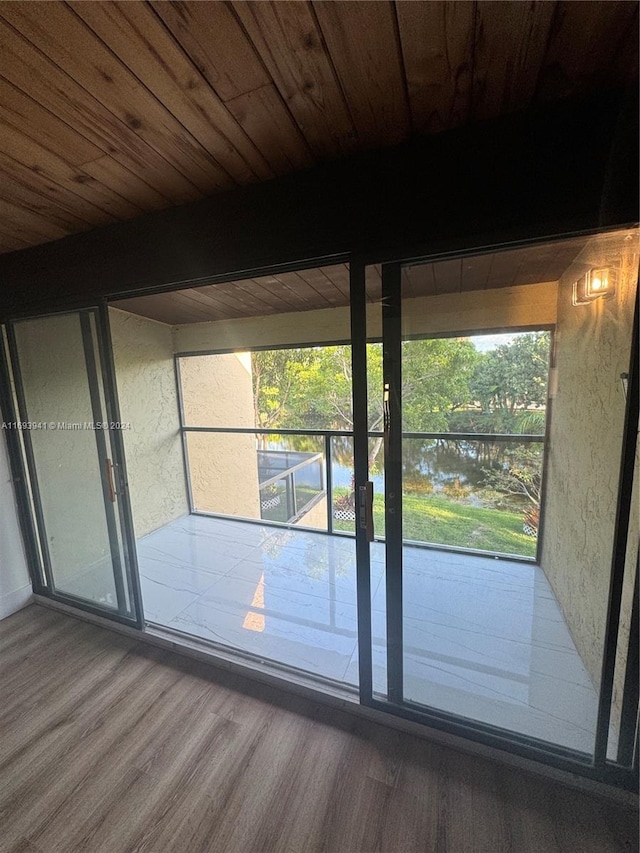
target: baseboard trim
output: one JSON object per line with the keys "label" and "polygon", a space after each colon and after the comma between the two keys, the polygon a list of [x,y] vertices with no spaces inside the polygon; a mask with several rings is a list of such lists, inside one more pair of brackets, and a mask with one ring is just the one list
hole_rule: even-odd
{"label": "baseboard trim", "polygon": [[488,746],[377,710],[360,705],[356,698],[344,691],[320,688],[317,684],[300,677],[292,679],[257,662],[250,664],[246,661],[235,659],[232,654],[217,654],[195,642],[164,634],[153,626],[142,631],[84,611],[39,595],[33,595],[34,604],[60,611],[70,616],[156,647],[206,663],[213,668],[263,683],[284,691],[390,728],[396,729],[458,752],[470,754],[538,776],[601,798],[605,798],[634,809],[638,808],[638,794],[613,786]]}
{"label": "baseboard trim", "polygon": [[18,589],[0,596],[0,620],[4,619],[31,603],[34,598],[31,583]]}

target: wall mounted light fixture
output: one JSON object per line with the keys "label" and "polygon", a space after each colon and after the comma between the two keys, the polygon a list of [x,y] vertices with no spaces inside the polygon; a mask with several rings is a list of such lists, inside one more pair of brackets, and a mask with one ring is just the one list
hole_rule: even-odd
{"label": "wall mounted light fixture", "polygon": [[611,268],[602,267],[604,268],[594,268],[590,270],[573,284],[573,296],[572,301],[573,305],[581,305],[588,304],[599,298],[608,299],[615,295],[617,280],[617,271]]}

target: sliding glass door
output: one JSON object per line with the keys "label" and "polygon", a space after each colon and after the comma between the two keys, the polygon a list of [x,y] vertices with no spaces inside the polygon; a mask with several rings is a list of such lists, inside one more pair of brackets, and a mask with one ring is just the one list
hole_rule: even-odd
{"label": "sliding glass door", "polygon": [[[637,559],[637,532],[615,520],[628,409],[626,399],[637,281],[637,234],[618,232],[471,257],[427,263],[383,265],[380,293],[369,293],[366,284],[376,278],[374,266],[353,275],[354,290],[364,293],[353,348],[365,362],[369,377],[375,374],[382,341],[382,368],[377,387],[361,405],[361,429],[356,434],[356,486],[373,485],[374,542],[361,524],[361,647],[367,638],[370,673],[362,701],[438,726],[589,763],[616,754],[616,726],[627,732],[623,696]],[[364,413],[380,405],[385,420],[382,434],[364,423]],[[372,457],[371,446],[381,434],[382,449]],[[377,564],[382,567],[382,580],[375,588]]]}
{"label": "sliding glass door", "polygon": [[[581,767],[596,778],[628,772],[636,747],[638,506],[636,447],[637,407],[633,335],[638,271],[638,232],[630,230],[453,259],[365,266],[357,262],[194,290],[199,304],[151,296],[120,304],[112,317],[113,346],[126,423],[120,423],[106,312],[90,309],[13,322],[6,328],[16,423],[7,424],[29,473],[18,495],[32,522],[28,545],[38,572],[38,592],[142,628],[136,544],[148,620],[176,634],[189,634],[228,651],[358,693],[363,704],[566,767]],[[137,523],[133,532],[122,435],[128,443]]]}
{"label": "sliding glass door", "polygon": [[35,523],[32,550],[39,560],[39,585],[46,594],[122,621],[141,624],[136,572],[131,563],[135,559],[129,536],[130,527],[126,480],[119,432],[123,425],[118,422],[107,348],[98,310],[84,310],[19,321],[10,324],[7,331],[17,411],[15,422],[6,427],[18,431],[28,472],[27,493]]}

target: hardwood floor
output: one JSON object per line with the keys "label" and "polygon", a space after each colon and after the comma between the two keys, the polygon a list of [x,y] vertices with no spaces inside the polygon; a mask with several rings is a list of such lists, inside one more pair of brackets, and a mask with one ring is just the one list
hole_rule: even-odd
{"label": "hardwood floor", "polygon": [[503,853],[604,853],[637,850],[637,812],[488,761],[462,754],[226,673],[34,605],[0,622],[0,852],[12,853],[116,853],[134,851],[149,853],[358,853]]}

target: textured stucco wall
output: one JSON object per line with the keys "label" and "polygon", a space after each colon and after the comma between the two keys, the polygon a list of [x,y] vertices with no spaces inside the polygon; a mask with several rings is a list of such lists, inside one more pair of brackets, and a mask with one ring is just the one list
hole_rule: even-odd
{"label": "textured stucco wall", "polygon": [[[57,586],[63,590],[71,578],[94,563],[103,560],[109,566],[110,552],[95,434],[93,430],[32,429],[30,433],[35,457],[48,545]],[[16,324],[16,334],[29,420],[39,422],[81,423],[93,421],[79,319],[76,315],[60,315]]]}
{"label": "textured stucco wall", "polygon": [[[542,565],[561,606],[579,652],[596,686],[600,677],[611,562],[625,404],[620,374],[628,370],[633,303],[637,270],[637,241],[604,235],[590,241],[577,263],[565,273],[559,284],[556,347],[558,382],[551,420],[547,474],[547,502],[543,538]],[[620,280],[616,298],[579,306],[572,306],[572,283],[588,268],[604,265],[620,268]]]}
{"label": "textured stucco wall", "polygon": [[189,512],[184,470],[182,447],[179,430],[179,413],[175,377],[171,327],[111,307],[109,315],[121,417],[123,422],[132,424],[123,433],[135,533],[138,538]]}
{"label": "textured stucco wall", "polygon": [[[253,434],[189,433],[187,440],[190,473],[194,508],[205,511],[236,515],[260,519],[260,509],[256,439]],[[208,356],[191,356],[180,359],[180,374],[186,424],[196,426],[255,427],[251,370],[251,358],[249,353]]]}
{"label": "textured stucco wall", "polygon": [[[610,746],[617,745],[617,738],[620,724],[626,662],[629,637],[631,612],[640,532],[640,448],[637,447],[634,475],[631,509],[630,529],[625,560],[625,571],[621,607],[621,615],[619,628],[612,701],[611,730],[612,734]],[[615,754],[610,751],[610,757],[614,758]]]}
{"label": "textured stucco wall", "polygon": [[[533,325],[551,325],[555,323],[557,304],[557,286],[556,281],[538,284],[448,295],[408,299],[404,301],[405,331],[413,333],[453,333]],[[350,340],[350,308],[330,308],[297,313],[184,325],[174,328],[175,352],[235,348]],[[381,335],[381,315],[379,303],[367,306],[367,334],[372,337]]]}
{"label": "textured stucco wall", "polygon": [[7,447],[3,432],[0,436],[0,619],[4,618],[27,604],[33,595],[18,521],[17,509],[9,465]]}

